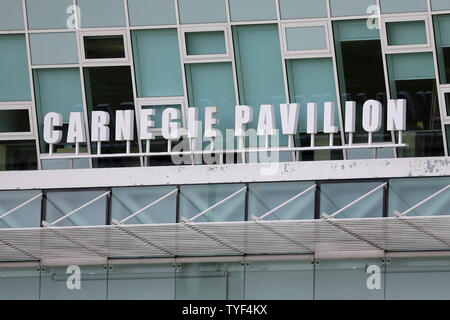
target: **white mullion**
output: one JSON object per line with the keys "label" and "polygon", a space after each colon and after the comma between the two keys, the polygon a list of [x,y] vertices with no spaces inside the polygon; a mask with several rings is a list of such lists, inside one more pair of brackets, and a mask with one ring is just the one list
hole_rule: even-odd
{"label": "white mullion", "polygon": [[229,22],[231,26],[236,25],[252,25],[269,24],[274,24],[278,23],[278,20],[262,20],[256,21],[257,20],[253,21],[236,21],[232,22],[232,21]]}
{"label": "white mullion", "polygon": [[[333,65],[334,80],[335,84],[336,96],[336,102],[338,107],[341,142],[341,145],[344,146],[345,144],[345,137],[343,121],[343,117],[341,99],[339,81],[337,63],[333,31],[332,24],[331,20],[328,20],[327,27],[326,25],[328,37],[327,41],[330,48]],[[331,16],[331,11],[330,4],[329,0],[326,2],[327,6],[327,11],[329,16]],[[342,149],[344,160],[347,160],[347,149]]]}
{"label": "white mullion", "polygon": [[166,25],[162,25],[146,26],[130,26],[129,29],[132,30],[146,30],[163,29],[175,28],[178,26],[175,24],[176,25],[170,24]]}
{"label": "white mullion", "polygon": [[[132,35],[131,35],[129,19],[128,3],[127,0],[123,0],[126,20],[126,35],[123,40],[124,42],[124,48],[128,57],[130,68],[132,83],[133,94],[135,114],[135,121],[137,136],[138,145],[138,149],[139,153],[142,153],[142,145],[140,137],[140,131],[139,127],[140,121],[140,109],[137,104],[137,96],[136,81],[134,65],[134,60],[132,47],[131,40]],[[140,156],[140,166],[142,167],[144,164],[143,158]]]}
{"label": "white mullion", "polygon": [[[89,125],[89,120],[88,115],[86,94],[84,76],[84,72],[82,63],[84,55],[84,52],[81,50],[82,46],[81,42],[83,41],[82,36],[80,33],[81,21],[79,16],[78,18],[78,5],[77,0],[73,0],[75,18],[76,24],[75,29],[77,41],[78,57],[78,65],[80,76],[82,97],[83,105],[83,109],[85,128],[87,144],[87,150],[88,154],[92,154],[91,145]],[[89,168],[93,168],[93,163],[92,158],[89,158]]]}
{"label": "white mullion", "polygon": [[42,170],[39,133],[37,111],[35,97],[35,90],[33,72],[31,66],[32,66],[30,45],[29,36],[29,31],[27,17],[26,1],[22,0],[22,10],[23,14],[25,35],[27,55],[28,65],[28,69],[30,86],[31,104],[31,113],[32,115],[30,120],[33,122],[33,129],[36,143],[37,161],[38,170]]}
{"label": "white mullion", "polygon": [[25,32],[25,30],[23,29],[21,30],[0,30],[0,35],[4,35],[17,34],[24,34]]}

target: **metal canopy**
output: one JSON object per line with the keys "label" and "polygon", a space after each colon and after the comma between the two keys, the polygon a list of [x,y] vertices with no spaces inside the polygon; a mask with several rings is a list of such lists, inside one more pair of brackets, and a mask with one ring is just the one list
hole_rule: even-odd
{"label": "metal canopy", "polygon": [[403,217],[352,219],[338,219],[326,218],[315,220],[277,221],[263,221],[208,223],[195,223],[187,222],[175,224],[91,226],[87,227],[52,227],[17,229],[0,229],[0,261],[19,261],[63,259],[130,258],[144,257],[169,258],[180,256],[190,257],[197,256],[225,256],[275,254],[297,254],[384,251],[389,252],[402,251],[450,251],[450,216],[433,216],[431,217]]}

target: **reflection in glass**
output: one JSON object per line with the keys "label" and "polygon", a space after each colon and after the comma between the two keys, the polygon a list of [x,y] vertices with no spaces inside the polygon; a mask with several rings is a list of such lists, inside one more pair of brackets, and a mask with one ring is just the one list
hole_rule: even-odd
{"label": "reflection in glass", "polygon": [[95,59],[118,58],[125,58],[124,42],[122,36],[84,36],[85,59]]}
{"label": "reflection in glass", "polygon": [[36,145],[35,141],[0,141],[0,171],[11,170],[37,170],[37,164]]}
{"label": "reflection in glass", "polygon": [[21,267],[7,268],[9,267],[0,268],[0,300],[35,300],[39,299],[39,280],[40,274],[38,266],[33,267]]}

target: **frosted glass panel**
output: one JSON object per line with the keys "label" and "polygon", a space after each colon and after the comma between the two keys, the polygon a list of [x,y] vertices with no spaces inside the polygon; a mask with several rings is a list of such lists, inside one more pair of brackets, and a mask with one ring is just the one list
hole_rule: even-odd
{"label": "frosted glass panel", "polygon": [[28,70],[28,62],[26,50],[25,35],[0,35],[0,101],[22,101],[31,100],[30,86]]}
{"label": "frosted glass panel", "polygon": [[[167,187],[159,186],[161,187],[140,187],[118,188],[113,188],[112,199],[112,218],[120,221],[173,191],[177,188],[167,186]],[[176,193],[175,193],[142,212],[138,215],[125,222],[128,224],[143,224],[166,223],[176,223]]]}
{"label": "frosted glass panel", "polygon": [[390,74],[393,79],[398,80],[426,79],[435,78],[434,65],[432,53],[424,52],[426,53],[412,53],[402,54],[388,55],[388,65]]}
{"label": "frosted glass panel", "polygon": [[431,0],[431,4],[432,10],[450,10],[450,2],[447,0]]}
{"label": "frosted glass panel", "polygon": [[[380,300],[384,299],[385,284],[384,281],[384,266],[380,259],[360,260],[346,259],[348,260],[320,260],[320,264],[317,264],[315,268],[315,299],[322,300],[334,299],[343,300]],[[368,279],[374,272],[368,269],[369,266],[373,266],[372,268],[378,268],[380,275],[380,289],[374,289],[370,290],[367,285]],[[389,282],[386,287],[389,287]]]}
{"label": "frosted glass panel", "polygon": [[[394,179],[390,180],[389,195],[389,216],[394,216],[394,211],[403,212],[412,207],[429,196],[450,184],[450,178],[422,178],[418,179]],[[450,191],[447,190],[410,212],[407,216],[422,216],[445,215],[450,214]]]}
{"label": "frosted glass panel", "polygon": [[[0,228],[14,228],[35,227],[39,227],[41,222],[41,198],[38,198],[0,220]],[[0,194],[0,216],[34,197],[40,193],[40,191],[2,191]]]}
{"label": "frosted glass panel", "polygon": [[331,12],[332,16],[340,16],[363,15],[368,15],[367,11],[370,6],[376,6],[376,0],[330,0]]}
{"label": "frosted glass panel", "polygon": [[275,261],[271,262],[250,262],[246,268],[245,283],[245,298],[252,300],[261,300],[265,299],[282,300],[290,300],[313,299],[313,271],[314,265],[309,261]]}
{"label": "frosted glass panel", "polygon": [[126,26],[125,17],[124,0],[78,0],[78,5],[80,6],[81,16],[81,27],[111,27]]}
{"label": "frosted glass panel", "polygon": [[164,30],[145,30],[133,31],[133,47],[137,84],[138,97],[183,96],[183,88],[179,50],[178,41],[178,37],[176,29],[166,29]]}
{"label": "frosted glass panel", "polygon": [[[296,182],[294,183],[282,182],[280,183],[260,183],[250,184],[249,191],[248,208],[249,206],[249,220],[253,214],[257,217],[261,216],[297,195],[313,185],[315,183],[309,182]],[[265,218],[263,220],[285,220],[308,219],[314,219],[314,190],[310,190],[309,192],[286,205]]]}
{"label": "frosted glass panel", "polygon": [[24,29],[24,23],[22,7],[22,1],[14,0],[2,0],[0,3],[0,30],[17,30]]}
{"label": "frosted glass panel", "polygon": [[36,267],[16,268],[0,268],[0,300],[35,300],[39,299],[39,279],[40,273],[37,266]]}
{"label": "frosted glass panel", "polygon": [[315,27],[298,27],[286,28],[286,32],[287,48],[288,51],[311,50],[316,50],[327,49],[327,38],[325,30],[325,27],[321,26]]}
{"label": "frosted glass panel", "polygon": [[218,54],[226,54],[225,36],[223,31],[214,31],[212,32],[190,32],[185,34],[186,40],[186,50],[188,55],[195,55]]}
{"label": "frosted glass panel", "polygon": [[367,20],[345,20],[343,21],[338,21],[333,24],[333,27],[335,35],[335,40],[344,41],[372,40],[380,40],[380,35],[379,30],[375,29],[371,29],[367,28]]}
{"label": "frosted glass panel", "polygon": [[240,21],[263,20],[277,20],[276,10],[276,6],[275,1],[271,0],[230,0],[230,9],[231,21]]}
{"label": "frosted glass panel", "polygon": [[404,45],[423,44],[427,44],[427,37],[425,23],[424,21],[410,21],[408,22],[395,22],[387,23],[388,41],[388,45]]}
{"label": "frosted glass panel", "polygon": [[[181,186],[180,209],[181,216],[187,218],[191,218],[206,209],[214,205],[244,187],[244,185],[238,184],[229,184],[223,185],[214,184],[210,185]],[[195,222],[207,222],[230,221],[244,221],[245,205],[245,190],[234,197],[196,219]]]}
{"label": "frosted glass panel", "polygon": [[175,268],[170,264],[152,264],[150,265],[113,265],[108,275],[108,299],[117,300],[171,300],[175,298]]}
{"label": "frosted glass panel", "polygon": [[381,10],[382,13],[392,13],[411,12],[428,11],[427,0],[380,0]]}
{"label": "frosted glass panel", "polygon": [[326,0],[280,0],[280,14],[282,19],[308,18],[327,17],[327,9]]}
{"label": "frosted glass panel", "polygon": [[160,0],[128,0],[128,7],[130,23],[131,26],[152,25],[161,25],[176,24],[176,18],[175,14],[174,1]]}
{"label": "frosted glass panel", "polygon": [[89,168],[89,159],[74,159],[73,162],[73,167],[71,167],[71,162],[70,160],[60,159],[57,159],[53,160],[42,160],[42,166],[43,170],[53,170],[68,169],[72,169],[70,168],[76,169]]}
{"label": "frosted glass panel", "polygon": [[73,19],[69,16],[73,15],[73,9],[69,15],[67,12],[68,8],[73,5],[73,0],[26,0],[27,9],[28,25],[30,29],[54,29],[56,28],[63,29],[67,28],[67,23],[68,19],[73,22]]}
{"label": "frosted glass panel", "polygon": [[79,64],[76,35],[75,33],[50,33],[44,34],[30,34],[30,41],[31,59],[33,65],[58,64]]}
{"label": "frosted glass panel", "polygon": [[185,24],[194,23],[202,23],[223,22],[227,21],[226,15],[225,0],[179,0],[178,2],[180,18],[180,22]]}
{"label": "frosted glass panel", "polygon": [[[368,182],[366,183],[333,183],[321,185],[320,190],[320,213],[325,213],[330,215],[362,196],[371,191],[382,184],[382,182]],[[382,217],[383,199],[383,188],[380,188],[374,193],[363,199],[354,205],[348,208],[337,215],[336,218],[357,218]]]}
{"label": "frosted glass panel", "polygon": [[[105,190],[99,190],[97,191],[91,190],[89,191],[71,191],[49,192],[47,194],[46,209],[46,220],[49,224],[53,222],[101,195],[107,191]],[[99,225],[105,225],[106,221],[106,212],[107,196],[104,196],[76,213],[56,224],[56,226],[76,226]]]}

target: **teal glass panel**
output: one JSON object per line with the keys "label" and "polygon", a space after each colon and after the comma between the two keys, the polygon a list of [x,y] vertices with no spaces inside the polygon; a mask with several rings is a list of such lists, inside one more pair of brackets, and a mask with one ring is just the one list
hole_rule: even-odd
{"label": "teal glass panel", "polygon": [[338,39],[340,42],[349,41],[372,40],[380,40],[380,35],[379,30],[375,29],[371,29],[367,28],[367,20],[345,20],[343,21],[338,21],[333,24],[333,27],[336,40]]}
{"label": "teal glass panel", "polygon": [[419,21],[397,22],[387,23],[388,43],[390,45],[404,45],[423,44],[427,44],[427,36],[426,32],[425,21]]}
{"label": "teal glass panel", "polygon": [[45,267],[41,274],[40,295],[40,299],[45,300],[105,300],[107,296],[107,269],[102,265],[97,266],[80,266],[81,275],[80,273],[81,288],[80,290],[68,288],[67,283],[68,278],[73,275],[73,271],[68,270],[68,266],[60,267]]}
{"label": "teal glass panel", "polygon": [[183,86],[181,70],[181,66],[177,33],[176,29],[166,29],[164,30],[141,30],[132,32],[133,42],[133,48],[136,76],[138,97],[183,96]]}
{"label": "teal glass panel", "polygon": [[436,37],[439,41],[439,44],[443,47],[450,47],[450,15],[438,15],[434,16],[435,25],[436,31],[435,29]]}
{"label": "teal glass panel", "polygon": [[278,261],[256,262],[249,262],[246,267],[245,282],[245,299],[254,300],[302,300],[313,299],[314,266],[311,261],[306,260],[304,261]]}
{"label": "teal glass panel", "polygon": [[[389,216],[394,216],[394,211],[403,212],[450,184],[450,178],[411,178],[409,179],[392,179],[389,183]],[[407,216],[423,216],[446,215],[450,215],[450,191],[447,190],[410,212]]]}
{"label": "teal glass panel", "polygon": [[287,48],[288,51],[313,50],[327,49],[327,38],[324,26],[316,26],[314,27],[296,27],[286,28],[286,32]]}
{"label": "teal glass panel", "polygon": [[14,0],[2,0],[0,3],[0,30],[20,30],[24,29],[24,22],[22,6],[22,1]]}
{"label": "teal glass panel", "polygon": [[254,113],[253,122],[249,124],[248,128],[256,128],[259,114],[260,105],[265,104],[274,104],[276,112],[276,122],[277,128],[281,128],[281,122],[279,112],[279,104],[286,102],[283,74],[283,70],[281,62],[281,54],[278,27],[275,25],[257,25],[255,26],[237,26],[233,28],[234,47],[236,60],[236,65],[240,97],[239,98],[241,104],[253,107]]}
{"label": "teal glass panel", "polygon": [[375,153],[373,149],[351,149],[347,150],[347,158],[348,160],[359,159],[377,159],[394,158],[393,148],[379,148],[375,150]]}
{"label": "teal glass panel", "polygon": [[[183,112],[181,106],[182,105],[152,105],[150,106],[142,106],[142,109],[153,109],[155,110],[155,114],[152,118],[152,119],[155,123],[154,128],[162,129],[162,116],[164,109],[169,108],[174,108],[180,111],[180,114],[184,113]],[[181,126],[182,128],[183,126],[183,122]]]}
{"label": "teal glass panel", "polygon": [[[73,7],[73,0],[27,0],[26,3],[27,8],[28,26],[31,29],[63,29],[67,28],[67,21],[74,22],[74,15]],[[71,13],[67,13],[68,10]]]}
{"label": "teal glass panel", "polygon": [[381,12],[384,13],[394,13],[411,12],[428,11],[427,0],[380,0]]}
{"label": "teal glass panel", "polygon": [[318,104],[318,110],[317,123],[319,131],[323,130],[323,118],[324,102],[335,102],[335,125],[339,127],[338,106],[337,108],[336,91],[334,77],[333,64],[331,58],[316,58],[314,59],[303,59],[287,60],[287,68],[290,97],[291,102],[301,103],[300,116],[299,130],[306,133],[306,127],[307,111],[306,105],[310,102],[314,102]]}
{"label": "teal glass panel", "polygon": [[[365,182],[363,183],[332,183],[322,184],[320,190],[320,212],[330,215],[344,207],[382,184],[382,182]],[[335,216],[336,219],[345,218],[362,218],[383,217],[382,207],[383,209],[383,188],[380,189]]]}
{"label": "teal glass panel", "polygon": [[31,100],[30,86],[28,68],[28,62],[26,50],[25,35],[0,35],[0,101],[24,101]]}
{"label": "teal glass panel", "polygon": [[130,23],[131,26],[140,26],[147,25],[145,26],[162,25],[172,25],[176,24],[176,18],[174,5],[174,1],[160,0],[128,0],[128,7]]}
{"label": "teal glass panel", "polygon": [[279,0],[280,7],[280,11],[281,19],[311,18],[328,17],[327,10],[326,0]]}
{"label": "teal glass panel", "polygon": [[0,299],[5,300],[39,300],[39,280],[40,274],[38,266],[34,267],[21,267],[7,268],[9,267],[0,268]]}
{"label": "teal glass panel", "polygon": [[78,0],[77,2],[81,12],[81,19],[80,19],[82,27],[117,27],[126,25],[124,4],[123,0]]}
{"label": "teal glass panel", "polygon": [[[369,6],[376,6],[376,0],[330,0],[331,16],[340,16],[363,15],[367,15]],[[374,14],[373,10],[370,14]]]}
{"label": "teal glass panel", "polygon": [[43,33],[41,34],[30,34],[30,42],[31,60],[33,65],[62,64],[78,64],[79,61],[78,56],[76,33]]}
{"label": "teal glass panel", "polygon": [[0,141],[0,171],[19,170],[37,170],[37,163],[36,146],[35,141]]}
{"label": "teal glass panel", "polygon": [[[181,186],[180,191],[180,216],[187,218],[191,218],[226,198],[245,186],[241,184],[227,184],[223,185],[217,184],[212,184],[210,185],[203,185]],[[232,198],[206,213],[195,220],[195,222],[210,222],[233,221],[244,221],[245,205],[245,190]]]}
{"label": "teal glass panel", "polygon": [[439,10],[450,10],[450,2],[446,0],[431,0],[431,4],[432,10],[438,11]]}
{"label": "teal glass panel", "polygon": [[[320,264],[316,264],[315,271],[315,285],[314,289],[315,299],[320,300],[383,300],[385,290],[389,287],[389,283],[385,284],[384,277],[385,279],[384,265],[380,259],[361,260],[351,259],[341,260],[320,260]],[[371,265],[374,270],[379,271],[379,289],[376,287],[372,289],[368,289],[368,282],[372,285],[377,285],[376,280],[369,281],[369,277],[374,275],[374,271],[368,269]]]}
{"label": "teal glass panel", "polygon": [[[38,198],[0,220],[0,228],[15,228],[36,227],[40,227],[41,211],[41,198],[39,196]],[[39,194],[41,191],[2,191],[0,194],[0,216]]]}
{"label": "teal glass panel", "polygon": [[433,17],[435,39],[436,41],[436,50],[441,83],[444,84],[450,83],[450,15],[437,15]]}
{"label": "teal glass panel", "polygon": [[450,299],[450,259],[447,257],[443,258],[392,258],[386,267],[386,299],[389,300],[446,300]]}
{"label": "teal glass panel", "polygon": [[219,54],[226,54],[225,36],[223,31],[213,31],[211,32],[190,32],[185,34],[186,40],[186,50],[188,55],[196,55]]}
{"label": "teal glass panel", "polygon": [[[66,191],[48,192],[46,196],[46,222],[51,223],[103,194],[106,190],[92,190],[88,191]],[[106,214],[107,196],[104,196],[96,201],[58,223],[54,226],[77,226],[100,225],[105,225],[106,219]]]}
{"label": "teal glass panel", "polygon": [[182,24],[197,23],[204,23],[223,22],[227,22],[226,12],[225,1],[221,0],[179,0],[178,3],[180,17],[180,21]]}
{"label": "teal glass panel", "polygon": [[74,169],[78,169],[89,168],[89,160],[87,159],[74,159],[73,161],[73,165],[71,168],[71,162],[70,160],[60,159],[55,159],[53,160],[42,160],[42,169],[45,170],[54,170],[69,169],[73,168]]}
{"label": "teal glass panel", "polygon": [[435,78],[434,64],[433,57],[432,53],[426,52],[424,53],[412,53],[389,55],[387,56],[388,60],[388,65],[390,74],[393,79],[398,80],[402,80],[425,79]]}
{"label": "teal glass panel", "polygon": [[[112,197],[112,218],[120,221],[157,200],[177,189],[175,187],[163,186],[157,187],[140,187],[118,188],[113,188]],[[157,203],[133,218],[125,222],[127,224],[144,224],[167,223],[176,223],[176,202],[177,194],[173,193],[172,195]]]}
{"label": "teal glass panel", "polygon": [[191,64],[186,64],[186,74],[189,102],[189,106],[199,108],[199,121],[203,122],[204,116],[204,109],[208,106],[215,106],[219,107],[219,113],[216,115],[219,120],[219,124],[215,126],[225,136],[226,129],[234,129],[235,96],[232,66],[228,61],[224,63],[213,63]]}
{"label": "teal glass panel", "polygon": [[135,265],[129,264],[127,265],[110,265],[110,269],[108,273],[108,299],[115,300],[173,300],[175,297],[175,267],[171,264]]}
{"label": "teal glass panel", "polygon": [[[287,182],[276,182],[272,183],[260,183],[250,184],[249,189],[248,199],[249,221],[252,215],[259,217],[273,209],[314,185],[314,182],[295,182],[291,183]],[[310,190],[309,192],[277,210],[263,220],[286,220],[309,219],[314,219],[314,190]]]}
{"label": "teal glass panel", "polygon": [[176,299],[183,300],[242,300],[244,296],[244,268],[240,262],[230,262],[228,263],[196,263],[182,264],[177,268],[176,279]]}
{"label": "teal glass panel", "polygon": [[271,0],[229,0],[231,21],[243,21],[266,20],[277,20],[276,9],[276,5],[275,1]]}

